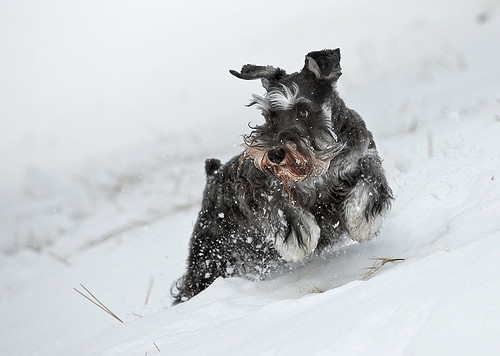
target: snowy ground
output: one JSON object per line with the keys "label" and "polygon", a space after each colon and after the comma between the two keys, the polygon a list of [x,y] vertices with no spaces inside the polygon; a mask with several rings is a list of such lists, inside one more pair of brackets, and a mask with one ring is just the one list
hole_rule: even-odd
{"label": "snowy ground", "polygon": [[[260,1],[253,3],[156,2],[148,5],[118,2],[53,2],[45,4],[0,3],[1,56],[0,61],[0,119],[2,124],[0,162],[0,348],[2,354],[96,355],[192,354],[500,354],[500,185],[500,3],[496,1],[365,1],[324,1],[272,3]],[[210,288],[186,303],[170,308],[169,284],[183,272],[189,238],[197,213],[204,184],[203,162],[206,157],[229,158],[240,151],[241,134],[247,132],[247,122],[260,120],[257,111],[244,107],[253,92],[262,93],[257,83],[238,81],[226,72],[247,63],[276,64],[290,71],[301,69],[306,52],[327,47],[341,47],[343,72],[338,89],[348,105],[360,113],[375,136],[396,200],[379,238],[362,245],[346,241],[331,254],[270,281],[252,282],[237,278],[216,281]],[[72,290],[83,284],[124,322],[119,322]],[[382,267],[364,279],[374,256],[405,259]]]}

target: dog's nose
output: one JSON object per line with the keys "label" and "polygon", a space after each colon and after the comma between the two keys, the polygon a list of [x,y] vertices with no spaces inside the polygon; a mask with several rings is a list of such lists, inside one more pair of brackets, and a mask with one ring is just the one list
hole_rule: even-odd
{"label": "dog's nose", "polygon": [[269,159],[272,163],[278,164],[282,162],[284,159],[286,155],[285,150],[282,148],[277,148],[275,149],[269,150],[267,154]]}

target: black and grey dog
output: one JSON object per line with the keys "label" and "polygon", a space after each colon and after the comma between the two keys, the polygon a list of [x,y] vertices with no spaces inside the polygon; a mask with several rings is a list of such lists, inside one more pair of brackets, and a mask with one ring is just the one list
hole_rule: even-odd
{"label": "black and grey dog", "polygon": [[252,279],[265,278],[278,268],[300,261],[340,240],[346,234],[356,241],[365,242],[378,233],[383,215],[389,210],[392,194],[385,177],[372,135],[359,115],[346,107],[336,90],[336,83],[341,74],[339,49],[312,52],[306,55],[304,68],[299,72],[287,74],[284,70],[270,66],[244,65],[241,72],[229,71],[236,77],[247,80],[260,78],[266,91],[264,96],[254,95],[251,103],[260,109],[266,121],[263,125],[254,127],[252,132],[244,138],[244,152],[223,165],[216,159],[206,160],[207,182],[199,215],[192,234],[186,274],[172,285],[172,295],[175,303],[186,301],[206,288],[218,277],[240,276]]}

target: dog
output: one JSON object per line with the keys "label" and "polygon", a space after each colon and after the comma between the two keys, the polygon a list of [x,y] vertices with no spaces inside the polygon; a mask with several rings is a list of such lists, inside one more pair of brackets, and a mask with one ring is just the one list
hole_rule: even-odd
{"label": "dog", "polygon": [[192,234],[186,274],[172,284],[171,291],[174,304],[186,301],[207,288],[216,278],[236,276],[257,280],[266,278],[279,269],[303,261],[333,245],[346,235],[360,243],[366,242],[378,233],[384,215],[388,212],[393,198],[372,135],[359,115],[347,107],[336,91],[336,84],[341,74],[340,49],[309,52],[306,56],[303,70],[288,75],[285,70],[271,66],[243,65],[241,72],[230,70],[235,77],[246,80],[260,79],[266,92],[263,96],[255,95],[248,106],[255,106],[261,111],[265,121],[263,125],[251,127],[252,132],[244,137],[244,151],[223,165],[216,159],[208,159],[205,163],[207,182],[203,195],[202,206]]}

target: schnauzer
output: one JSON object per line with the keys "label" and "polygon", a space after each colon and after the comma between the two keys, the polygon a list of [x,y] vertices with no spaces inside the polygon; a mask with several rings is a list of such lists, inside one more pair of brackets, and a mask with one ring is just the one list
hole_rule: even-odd
{"label": "schnauzer", "polygon": [[192,234],[186,274],[171,285],[174,304],[188,300],[206,288],[218,277],[240,276],[251,279],[263,279],[279,268],[301,261],[339,241],[345,234],[357,242],[365,242],[378,233],[383,215],[388,211],[393,195],[385,177],[372,135],[359,115],[346,107],[336,90],[336,83],[341,74],[339,49],[312,52],[306,55],[304,69],[288,75],[285,70],[271,66],[244,65],[240,73],[230,70],[231,74],[245,80],[260,79],[266,91],[265,96],[254,95],[251,103],[261,110],[266,123],[254,127],[252,132],[244,137],[244,152],[222,165],[218,159],[208,159],[205,164],[207,180],[200,212]]}

